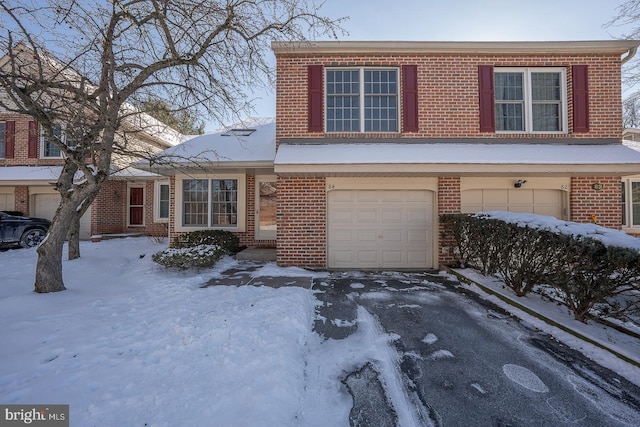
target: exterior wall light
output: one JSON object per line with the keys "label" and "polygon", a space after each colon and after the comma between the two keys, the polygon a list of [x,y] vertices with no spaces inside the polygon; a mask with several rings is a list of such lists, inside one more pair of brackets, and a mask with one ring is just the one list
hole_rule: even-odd
{"label": "exterior wall light", "polygon": [[514,185],[515,188],[521,188],[523,184],[524,184],[528,181],[526,180],[518,180]]}

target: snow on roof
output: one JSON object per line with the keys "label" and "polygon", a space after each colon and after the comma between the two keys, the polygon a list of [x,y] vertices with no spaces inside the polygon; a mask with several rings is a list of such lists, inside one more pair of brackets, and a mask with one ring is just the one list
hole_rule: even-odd
{"label": "snow on roof", "polygon": [[510,144],[473,144],[459,143],[408,144],[388,143],[370,144],[366,143],[352,144],[281,144],[275,159],[275,165],[296,164],[300,165],[345,164],[568,164],[627,164],[638,163],[640,168],[640,152],[631,149],[622,144],[590,145]]}
{"label": "snow on roof", "polygon": [[[243,162],[272,162],[275,156],[275,118],[249,118],[242,121],[210,133],[193,137],[182,143],[157,154],[156,157],[163,162],[185,163],[196,162],[213,162],[220,163]],[[142,162],[137,164],[142,167]]]}
{"label": "snow on roof", "polygon": [[57,181],[58,178],[62,170],[62,166],[6,166],[4,167],[0,167],[0,181]]}

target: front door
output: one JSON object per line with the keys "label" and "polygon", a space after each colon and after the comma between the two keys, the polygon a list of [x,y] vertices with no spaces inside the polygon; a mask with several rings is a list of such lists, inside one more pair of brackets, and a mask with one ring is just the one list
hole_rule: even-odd
{"label": "front door", "polygon": [[256,176],[256,194],[255,198],[256,202],[255,219],[256,240],[275,240],[277,228],[276,216],[277,194],[277,178],[274,176]]}
{"label": "front door", "polygon": [[144,187],[129,187],[129,226],[144,226]]}

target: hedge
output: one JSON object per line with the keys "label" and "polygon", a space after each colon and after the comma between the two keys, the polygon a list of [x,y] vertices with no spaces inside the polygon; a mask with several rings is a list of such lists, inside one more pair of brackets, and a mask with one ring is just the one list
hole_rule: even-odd
{"label": "hedge", "polygon": [[520,225],[480,214],[446,214],[441,216],[445,237],[453,239],[456,243],[455,252],[460,266],[478,269],[483,275],[498,275],[506,285],[518,296],[524,296],[537,286],[545,284],[554,288],[577,320],[584,322],[597,310],[604,314],[619,317],[640,311],[640,252],[634,249],[607,245],[590,237],[569,235]]}

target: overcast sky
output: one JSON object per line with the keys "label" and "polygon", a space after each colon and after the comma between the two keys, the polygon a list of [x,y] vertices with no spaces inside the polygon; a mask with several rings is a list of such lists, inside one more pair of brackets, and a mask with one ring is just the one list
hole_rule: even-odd
{"label": "overcast sky", "polygon": [[[349,35],[340,36],[340,40],[409,40],[432,41],[511,41],[586,40],[608,40],[620,37],[630,31],[629,27],[603,27],[618,13],[616,9],[624,0],[326,0],[320,14],[334,19],[345,16],[350,18],[342,24]],[[275,116],[275,96],[271,94],[254,94],[258,98],[255,104],[257,116]],[[207,126],[208,131],[218,126]]]}

